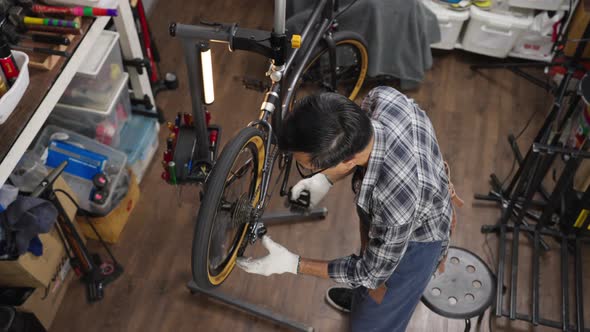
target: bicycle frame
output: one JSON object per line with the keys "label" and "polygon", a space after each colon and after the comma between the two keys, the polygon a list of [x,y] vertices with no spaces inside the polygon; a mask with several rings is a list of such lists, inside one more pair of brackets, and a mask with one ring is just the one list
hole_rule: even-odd
{"label": "bicycle frame", "polygon": [[[288,152],[270,153],[273,146],[273,136],[280,133],[282,120],[292,101],[297,83],[318,44],[322,38],[328,42],[332,74],[332,82],[336,87],[335,60],[335,45],[331,37],[330,28],[333,24],[338,6],[338,0],[319,0],[309,17],[301,35],[301,48],[294,48],[287,57],[288,46],[287,42],[290,36],[286,36],[285,23],[286,0],[275,0],[274,32],[239,28],[234,24],[209,23],[203,22],[199,25],[187,25],[175,23],[170,24],[170,34],[181,38],[185,53],[194,119],[204,118],[202,73],[199,65],[201,60],[200,50],[208,47],[207,42],[227,43],[230,50],[244,50],[264,55],[272,60],[267,76],[272,80],[272,84],[261,105],[259,119],[250,123],[249,126],[255,126],[266,133],[266,151],[262,174],[260,199],[254,213],[254,224],[256,224],[261,216],[265,206],[269,186],[275,161],[279,154],[286,160],[286,170],[281,189],[281,196],[285,195],[292,159]],[[207,144],[200,144],[196,151],[197,159],[208,159],[209,153]],[[207,128],[196,127],[197,142],[207,142],[206,137]],[[195,126],[199,123],[195,120]]]}

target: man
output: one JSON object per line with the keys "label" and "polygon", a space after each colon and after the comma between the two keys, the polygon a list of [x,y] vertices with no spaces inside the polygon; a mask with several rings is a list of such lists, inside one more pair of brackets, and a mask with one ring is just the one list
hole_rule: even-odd
{"label": "man", "polygon": [[311,205],[317,204],[329,190],[333,183],[354,172],[353,186],[361,230],[361,254],[325,261],[304,258],[290,252],[266,236],[262,240],[270,255],[257,259],[239,259],[237,265],[248,272],[265,275],[288,272],[328,278],[351,287],[330,288],[327,294],[328,302],[345,311],[350,311],[351,331],[404,331],[418,302],[434,271],[448,246],[452,209],[445,167],[432,125],[426,114],[412,100],[391,87],[378,87],[370,91],[360,107],[340,94],[328,93],[303,98],[285,119],[280,144],[282,148],[292,152],[300,170],[307,169],[307,176],[292,189],[292,198],[296,199],[304,189],[309,191]]}

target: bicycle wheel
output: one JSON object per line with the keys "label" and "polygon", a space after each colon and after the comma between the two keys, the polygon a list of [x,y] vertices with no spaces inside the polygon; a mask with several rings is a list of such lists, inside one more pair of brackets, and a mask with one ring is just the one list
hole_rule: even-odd
{"label": "bicycle wheel", "polygon": [[332,36],[336,45],[335,53],[336,59],[336,72],[337,86],[333,87],[331,81],[331,71],[329,49],[325,43],[321,44],[312,56],[304,71],[298,80],[297,87],[292,100],[295,101],[307,95],[320,92],[337,92],[347,97],[352,100],[356,98],[362,86],[366,76],[368,65],[368,52],[362,37],[356,33],[347,31],[337,32]]}
{"label": "bicycle wheel", "polygon": [[227,145],[222,152],[207,180],[205,193],[197,216],[192,251],[192,266],[193,278],[199,287],[205,289],[210,289],[219,285],[227,278],[234,267],[239,249],[246,239],[252,208],[256,206],[260,198],[260,186],[265,155],[265,147],[263,133],[256,128],[248,127],[240,131]]}

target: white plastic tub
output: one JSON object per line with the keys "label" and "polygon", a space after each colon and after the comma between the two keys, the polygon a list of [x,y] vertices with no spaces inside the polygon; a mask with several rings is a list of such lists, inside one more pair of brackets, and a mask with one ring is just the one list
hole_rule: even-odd
{"label": "white plastic tub", "polygon": [[563,0],[508,0],[509,5],[515,7],[543,10],[552,10],[550,11],[558,10],[564,2]]}
{"label": "white plastic tub", "polygon": [[20,71],[19,75],[14,83],[4,95],[0,99],[0,124],[3,124],[8,118],[19,103],[29,84],[29,73],[28,68],[29,58],[27,54],[19,51],[12,51],[13,56]]}
{"label": "white plastic tub", "polygon": [[422,0],[423,4],[436,15],[438,21],[441,34],[441,41],[430,46],[433,48],[449,50],[454,48],[459,38],[460,33],[464,23],[469,19],[469,11],[457,11],[451,10],[446,7],[434,2],[433,0]]}
{"label": "white plastic tub", "polygon": [[468,51],[480,54],[501,58],[505,58],[511,50],[522,33],[527,30],[533,21],[533,17],[532,12],[525,11],[505,12],[490,12],[479,9],[475,6],[471,6],[470,11],[470,18],[462,42],[463,48]]}

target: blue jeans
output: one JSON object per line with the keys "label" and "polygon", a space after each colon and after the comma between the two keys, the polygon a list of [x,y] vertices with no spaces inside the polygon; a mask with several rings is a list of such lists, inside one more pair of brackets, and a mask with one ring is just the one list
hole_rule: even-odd
{"label": "blue jeans", "polygon": [[378,305],[369,295],[366,287],[354,288],[350,319],[351,332],[367,332],[371,331],[380,332],[404,332],[417,305],[436,268],[441,252],[441,241],[434,242],[410,242],[406,251],[395,271],[386,282],[387,290],[382,302]]}

